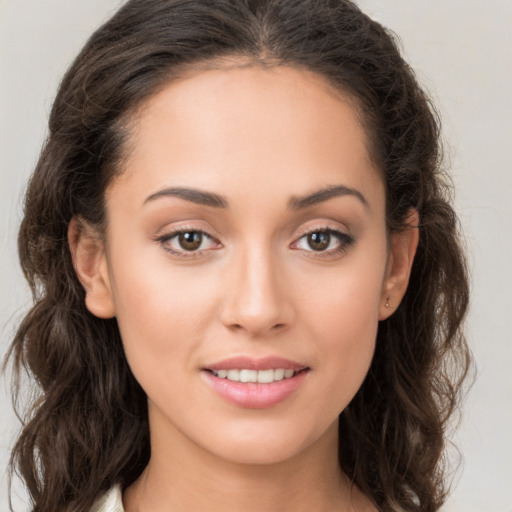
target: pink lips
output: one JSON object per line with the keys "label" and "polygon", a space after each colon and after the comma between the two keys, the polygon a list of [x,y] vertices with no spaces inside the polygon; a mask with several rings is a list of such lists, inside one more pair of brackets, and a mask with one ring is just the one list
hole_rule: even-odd
{"label": "pink lips", "polygon": [[[255,409],[272,407],[284,401],[297,390],[306,378],[310,369],[305,365],[278,357],[268,357],[260,359],[255,359],[247,357],[236,357],[209,365],[202,371],[202,375],[213,391],[229,402],[240,407]],[[259,370],[278,369],[295,370],[296,374],[293,377],[270,383],[249,383],[237,382],[215,376],[210,370],[221,370],[240,369]]]}
{"label": "pink lips", "polygon": [[211,370],[232,369],[240,369],[263,370],[280,368],[287,369],[291,369],[297,372],[306,368],[308,366],[282,358],[273,356],[257,359],[243,356],[228,359],[209,365],[205,369]]}

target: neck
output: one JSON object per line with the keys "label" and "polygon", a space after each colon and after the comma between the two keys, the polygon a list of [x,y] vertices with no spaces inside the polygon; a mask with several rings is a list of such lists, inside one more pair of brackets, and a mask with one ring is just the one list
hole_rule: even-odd
{"label": "neck", "polygon": [[233,462],[206,451],[187,438],[171,436],[156,429],[151,429],[151,459],[141,477],[125,491],[123,499],[126,512],[173,512],[179,510],[221,512],[275,510],[282,512],[294,512],[318,510],[326,511],[361,511],[372,510],[355,486],[351,484],[339,468],[338,457],[338,427],[336,421],[318,441],[303,451],[286,460],[267,464],[256,464]]}

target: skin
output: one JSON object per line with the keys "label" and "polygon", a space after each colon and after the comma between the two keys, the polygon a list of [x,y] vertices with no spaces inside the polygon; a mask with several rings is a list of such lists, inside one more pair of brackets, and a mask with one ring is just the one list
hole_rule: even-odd
{"label": "skin", "polygon": [[[417,230],[410,229],[389,238],[385,227],[385,195],[383,182],[369,155],[366,135],[357,113],[348,98],[332,90],[316,74],[288,67],[264,68],[257,65],[201,71],[168,85],[147,101],[134,119],[122,174],[106,190],[107,226],[104,238],[84,223],[71,222],[69,238],[77,271],[87,293],[87,308],[101,318],[117,317],[129,366],[148,396],[152,457],[140,479],[123,493],[126,511],[247,511],[376,510],[343,474],[337,462],[338,416],[357,392],[368,370],[374,350],[378,321],[390,316],[404,295],[417,243]],[[298,390],[283,402],[266,409],[247,409],[227,402],[210,389],[200,370],[216,361],[239,355],[256,357],[275,355],[303,363],[311,369]],[[222,195],[228,207],[207,206],[159,192],[170,187],[184,187]],[[328,186],[343,186],[357,192],[339,195],[299,209],[290,208],[290,201],[318,192]],[[199,251],[184,251],[172,229],[207,232]],[[304,234],[329,229],[344,234],[340,239],[332,235],[327,250],[314,250]],[[168,249],[190,255],[182,258]],[[411,225],[418,218],[411,211]]]}

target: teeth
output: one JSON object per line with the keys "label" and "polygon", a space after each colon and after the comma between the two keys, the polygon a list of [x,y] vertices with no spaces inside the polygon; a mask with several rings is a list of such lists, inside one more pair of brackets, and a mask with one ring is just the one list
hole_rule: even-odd
{"label": "teeth", "polygon": [[257,372],[257,382],[260,383],[270,383],[274,381],[274,370],[270,369],[268,370],[261,370]]}
{"label": "teeth", "polygon": [[294,370],[288,369],[271,369],[265,370],[237,369],[231,369],[229,370],[212,370],[213,374],[220,378],[225,378],[230,381],[248,383],[271,383],[275,381],[279,381],[293,377],[295,374]]}
{"label": "teeth", "polygon": [[239,376],[240,372],[238,369],[233,369],[235,370],[228,370],[227,373],[227,379],[233,381],[238,381],[240,380]]}
{"label": "teeth", "polygon": [[274,380],[279,381],[284,379],[285,374],[285,370],[283,369],[278,369],[274,370]]}
{"label": "teeth", "polygon": [[258,371],[254,370],[253,370],[244,369],[240,370],[239,378],[240,382],[257,382],[258,380]]}

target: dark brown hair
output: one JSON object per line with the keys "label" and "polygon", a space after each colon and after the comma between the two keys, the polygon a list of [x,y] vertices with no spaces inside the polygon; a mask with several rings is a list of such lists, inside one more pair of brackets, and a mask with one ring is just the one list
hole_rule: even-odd
{"label": "dark brown hair", "polygon": [[11,466],[24,478],[36,512],[88,511],[95,499],[116,483],[127,486],[137,478],[150,458],[146,397],[127,366],[116,320],[102,320],[91,315],[85,307],[83,290],[74,271],[66,236],[70,220],[77,216],[100,228],[104,223],[104,192],[114,175],[122,171],[123,146],[129,131],[130,113],[159,88],[184,71],[228,57],[268,65],[286,65],[313,71],[358,103],[370,139],[372,155],[385,180],[387,192],[387,223],[390,233],[405,229],[409,208],[416,208],[420,217],[420,240],[407,293],[395,314],[379,324],[376,352],[369,372],[360,390],[340,417],[340,466],[381,511],[436,511],[444,501],[447,487],[442,464],[448,421],[457,404],[470,359],[461,328],[468,302],[468,282],[456,216],[450,204],[449,183],[441,168],[439,119],[401,54],[393,35],[347,0],[130,0],[104,25],[93,34],[64,77],[50,115],[48,137],[28,188],[19,239],[20,262],[33,292],[34,305],[20,325],[8,355],[15,369],[15,397],[19,394],[20,374],[25,368],[37,384],[38,394],[26,413],[23,428],[12,453]]}

